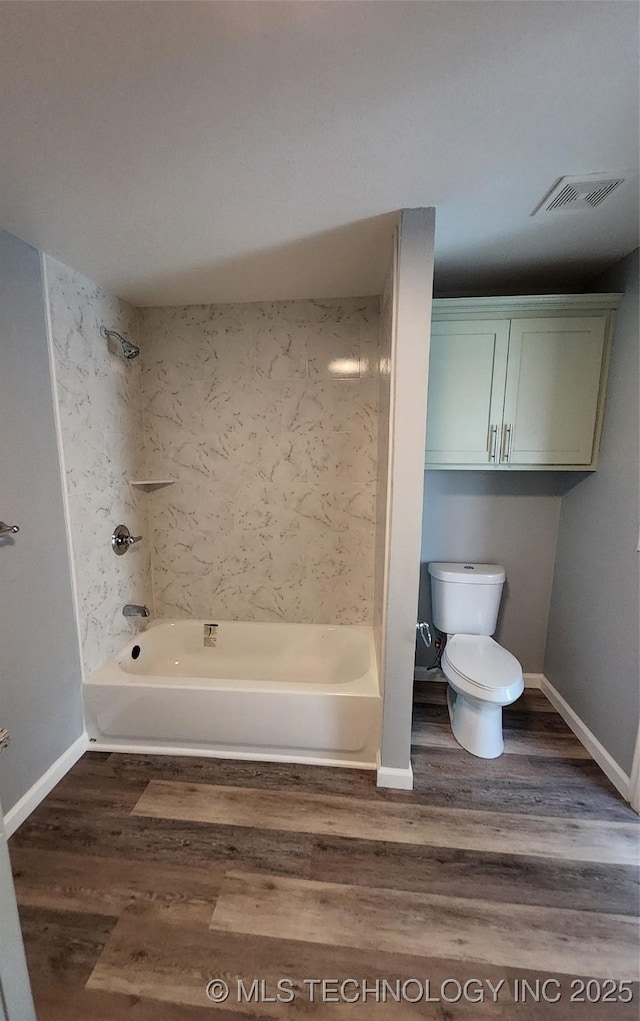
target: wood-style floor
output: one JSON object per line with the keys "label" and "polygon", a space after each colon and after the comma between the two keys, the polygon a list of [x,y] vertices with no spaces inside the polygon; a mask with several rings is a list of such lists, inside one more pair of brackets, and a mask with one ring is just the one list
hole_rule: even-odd
{"label": "wood-style floor", "polygon": [[[422,685],[416,697],[413,758],[415,791],[377,791],[374,772],[197,758],[87,753],[10,840],[10,851],[39,1021],[199,1021],[205,1017],[222,1019],[409,1019],[529,1021],[532,1017],[602,1021],[638,1017],[640,989],[634,984],[632,1003],[617,1002],[617,980],[632,980],[638,969],[638,821],[543,696],[530,690],[505,715],[505,756],[482,762],[459,749],[450,732],[441,684]],[[544,988],[551,1003],[515,995],[519,980],[554,980]],[[229,983],[230,996],[222,1006],[206,998],[207,982],[218,977]],[[341,1002],[335,987],[311,987],[304,979],[355,980],[342,991],[353,1003]],[[293,980],[294,1002],[273,1002],[280,977]],[[249,991],[254,978],[265,980],[253,990],[263,1002],[237,1002],[239,978]],[[470,984],[456,1004],[457,987],[447,980],[505,983],[494,996],[488,985]],[[596,977],[587,993],[601,1002],[569,1002],[582,992],[579,977]],[[384,978],[403,1000],[379,1003]],[[429,1003],[409,980],[429,981]]]}

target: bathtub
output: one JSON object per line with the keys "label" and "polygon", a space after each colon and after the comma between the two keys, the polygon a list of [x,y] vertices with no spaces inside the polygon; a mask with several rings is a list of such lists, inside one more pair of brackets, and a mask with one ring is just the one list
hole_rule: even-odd
{"label": "bathtub", "polygon": [[380,735],[381,707],[372,627],[269,623],[217,622],[215,648],[204,645],[204,630],[212,621],[155,621],[84,682],[85,722],[93,750],[185,754],[375,767]]}

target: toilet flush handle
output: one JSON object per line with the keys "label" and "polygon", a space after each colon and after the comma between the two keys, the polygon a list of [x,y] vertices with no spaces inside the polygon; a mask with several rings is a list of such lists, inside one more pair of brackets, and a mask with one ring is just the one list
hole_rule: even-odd
{"label": "toilet flush handle", "polygon": [[433,644],[431,631],[429,623],[424,621],[416,623],[416,628],[426,648],[431,648]]}

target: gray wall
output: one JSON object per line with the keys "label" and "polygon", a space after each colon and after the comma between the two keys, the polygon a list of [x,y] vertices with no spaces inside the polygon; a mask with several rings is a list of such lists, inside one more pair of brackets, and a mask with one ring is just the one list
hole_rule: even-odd
{"label": "gray wall", "polygon": [[0,755],[0,794],[5,814],[83,732],[79,648],[73,606],[44,309],[40,257],[36,251],[10,235],[0,231],[0,518],[20,525],[21,531],[14,539],[0,539],[0,724],[10,730],[11,744]]}
{"label": "gray wall", "polygon": [[[562,494],[573,481],[564,473],[542,472],[429,471],[425,471],[420,605],[420,620],[431,620],[430,584],[426,565],[431,561],[461,561],[497,563],[506,567],[507,581],[503,594],[496,639],[519,658],[525,672],[542,673],[553,574],[555,549]],[[434,656],[418,641],[416,649],[417,666],[430,666]]]}
{"label": "gray wall", "polygon": [[[382,735],[378,784],[406,784],[409,778],[413,689],[413,666],[418,595],[422,508],[421,504],[427,403],[427,392],[433,282],[435,208],[402,210],[394,271],[394,323],[392,331],[389,425],[389,472],[387,481],[386,532],[386,583],[383,587],[383,664],[384,682]],[[383,770],[402,771],[399,776]]]}
{"label": "gray wall", "polygon": [[622,291],[626,293],[617,315],[605,414],[600,467],[562,500],[545,671],[549,679],[624,771],[630,773],[639,713],[639,581],[637,548],[639,525],[639,363],[638,250],[594,282],[593,291]]}

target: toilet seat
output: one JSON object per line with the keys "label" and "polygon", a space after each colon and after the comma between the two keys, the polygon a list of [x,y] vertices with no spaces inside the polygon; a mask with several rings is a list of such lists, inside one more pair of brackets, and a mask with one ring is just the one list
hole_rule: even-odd
{"label": "toilet seat", "polygon": [[488,636],[478,635],[455,634],[449,637],[442,658],[442,665],[445,675],[462,691],[479,699],[506,704],[518,698],[523,691],[524,685],[521,665],[517,658]]}

